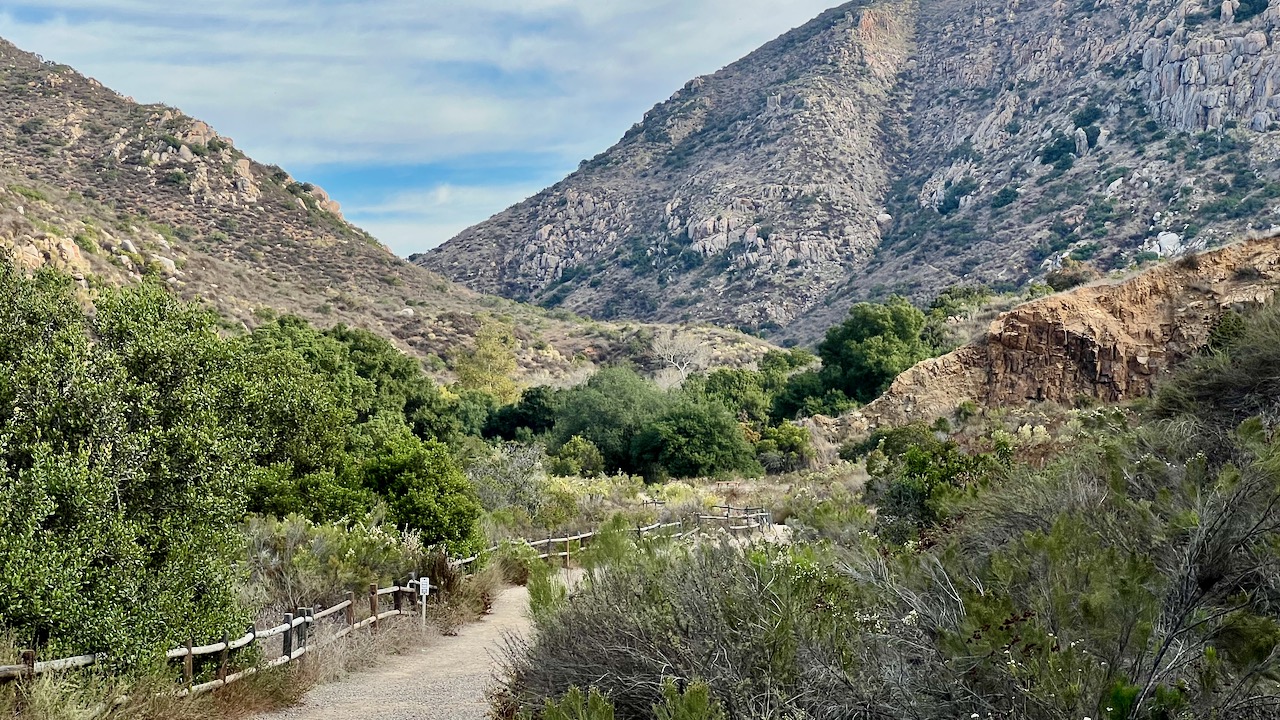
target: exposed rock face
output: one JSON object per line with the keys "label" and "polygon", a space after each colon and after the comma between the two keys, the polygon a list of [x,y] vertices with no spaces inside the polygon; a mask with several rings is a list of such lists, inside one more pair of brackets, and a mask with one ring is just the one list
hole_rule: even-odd
{"label": "exposed rock face", "polygon": [[422,263],[480,290],[572,308],[602,317],[631,316],[677,319],[686,314],[727,324],[767,327],[785,323],[815,304],[844,279],[848,268],[867,261],[878,237],[879,199],[889,183],[878,128],[897,74],[908,53],[910,26],[903,2],[870,7],[841,6],[715,75],[694,80],[652,111],[613,149],[586,163],[576,175],[420,259]]}
{"label": "exposed rock face", "polygon": [[1044,400],[1072,406],[1080,397],[1115,402],[1148,396],[1164,372],[1200,351],[1224,311],[1270,301],[1280,280],[1280,236],[1241,243],[1159,266],[1123,282],[1097,284],[1026,303],[994,320],[984,340],[939,358],[924,361],[899,376],[883,396],[842,422],[843,432],[854,434],[869,427],[931,420],[949,415],[967,399],[988,407],[1015,406]]}
{"label": "exposed rock face", "polygon": [[923,299],[950,285],[974,281],[1014,288],[1076,254],[1104,270],[1125,267],[1144,253],[1181,254],[1242,237],[1252,226],[1268,228],[1280,199],[1280,56],[1275,40],[1280,6],[1247,17],[1237,1],[1130,0],[857,0],[834,9],[714,75],[696,79],[652,111],[617,144],[559,184],[466,232],[417,260],[471,287],[602,317],[695,318],[759,329],[790,340],[813,341],[857,300],[901,292]]}

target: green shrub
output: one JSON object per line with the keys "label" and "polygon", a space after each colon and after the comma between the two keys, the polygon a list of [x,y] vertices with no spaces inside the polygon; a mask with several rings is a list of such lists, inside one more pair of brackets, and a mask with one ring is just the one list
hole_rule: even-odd
{"label": "green shrub", "polygon": [[1070,136],[1063,133],[1058,133],[1041,149],[1040,160],[1043,164],[1054,166],[1057,170],[1065,170],[1070,168],[1074,162],[1074,155],[1076,148],[1074,139]]}
{"label": "green shrub", "polygon": [[818,349],[823,365],[821,379],[827,389],[838,390],[848,397],[865,403],[879,395],[898,374],[929,356],[930,352],[920,338],[926,322],[924,314],[902,297],[894,296],[886,304],[858,303],[851,308],[849,316],[842,324],[830,329]]}
{"label": "green shrub", "polygon": [[753,476],[763,472],[741,427],[729,410],[719,403],[694,400],[687,400],[677,404],[645,427],[631,444],[636,466],[643,469],[646,478],[655,479],[667,474],[682,478],[708,477],[738,474]]}
{"label": "green shrub", "polygon": [[611,703],[594,686],[587,695],[579,687],[572,687],[558,700],[547,698],[539,714],[535,716],[532,712],[526,711],[517,716],[518,720],[581,720],[614,720],[615,714]]}
{"label": "green shrub", "polygon": [[693,682],[682,691],[674,680],[668,678],[664,680],[662,692],[663,702],[653,707],[656,720],[725,720],[725,714],[720,703],[713,698],[709,686],[703,682]]}
{"label": "green shrub", "polygon": [[1069,258],[1063,262],[1061,267],[1046,274],[1045,281],[1054,291],[1060,292],[1091,282],[1099,277],[1098,272],[1090,265],[1077,261],[1073,258]]}
{"label": "green shrub", "polygon": [[150,663],[158,651],[194,637],[206,639],[242,630],[248,617],[236,600],[237,525],[244,515],[243,479],[250,469],[251,431],[245,427],[239,398],[246,389],[245,363],[216,333],[216,321],[208,313],[180,303],[155,286],[105,291],[91,316],[82,308],[69,278],[46,271],[29,280],[0,262],[0,463],[6,480],[0,486],[0,622],[22,644],[55,656],[108,651],[112,664]]}
{"label": "green shrub", "polygon": [[1019,196],[1017,187],[1013,185],[1006,185],[993,195],[991,202],[991,207],[997,209],[1002,208],[1011,204],[1017,200]]}
{"label": "green shrub", "polygon": [[755,442],[755,450],[757,458],[766,471],[770,473],[782,473],[795,471],[807,465],[812,458],[811,438],[808,430],[789,422],[784,422],[778,426],[766,427],[760,432],[760,439]]}
{"label": "green shrub", "polygon": [[604,459],[598,448],[588,439],[575,435],[556,452],[551,461],[550,470],[553,475],[566,476],[596,477],[604,473]]}

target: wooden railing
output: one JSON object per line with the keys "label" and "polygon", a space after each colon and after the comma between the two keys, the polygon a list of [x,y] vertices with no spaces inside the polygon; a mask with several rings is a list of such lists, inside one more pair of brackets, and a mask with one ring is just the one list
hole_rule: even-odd
{"label": "wooden railing", "polygon": [[[293,662],[367,627],[376,633],[381,622],[400,615],[417,614],[425,600],[422,584],[434,590],[428,578],[411,575],[405,584],[381,588],[371,583],[367,594],[368,614],[358,621],[356,595],[349,591],[345,600],[325,609],[299,607],[294,613],[285,613],[279,625],[263,629],[252,627],[241,637],[234,639],[225,636],[216,643],[198,646],[191,642],[165,652],[166,660],[183,662],[183,686],[174,693],[180,697],[199,695],[231,684],[260,672]],[[696,514],[691,519],[635,527],[637,537],[672,530],[666,537],[680,539],[696,534],[706,527],[720,527],[732,533],[752,532],[772,523],[772,513],[762,508],[740,508],[718,506],[712,509],[724,514]],[[25,650],[17,665],[0,665],[0,682],[33,678],[39,675],[88,667],[106,659],[105,654],[94,654],[37,662],[35,650]],[[537,557],[541,559],[563,559],[566,568],[571,560],[573,542],[578,544],[579,552],[585,543],[599,535],[600,530],[563,537],[522,541],[532,548],[546,548]],[[230,652],[280,637],[280,655],[262,664],[231,672]],[[195,684],[195,658],[217,655],[216,679]],[[319,622],[343,613],[343,626],[330,636],[317,640],[312,637]],[[497,544],[471,557],[449,561],[452,566],[464,571],[483,557],[502,548]],[[389,596],[393,607],[383,610],[384,598]],[[563,543],[564,550],[556,552],[555,546]]]}

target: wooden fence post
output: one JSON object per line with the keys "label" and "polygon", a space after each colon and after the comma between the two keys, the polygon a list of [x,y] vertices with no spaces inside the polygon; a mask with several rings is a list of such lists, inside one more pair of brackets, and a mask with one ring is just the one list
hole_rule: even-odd
{"label": "wooden fence post", "polygon": [[377,618],[378,612],[378,587],[376,583],[370,583],[370,608],[372,620],[371,623],[371,631],[376,633],[378,629],[378,622]]}
{"label": "wooden fence post", "polygon": [[[393,599],[393,609],[399,613],[402,609],[402,598],[403,598],[401,590],[397,590],[392,593]],[[395,587],[399,587],[398,585]]]}
{"label": "wooden fence post", "polygon": [[406,586],[409,590],[409,594],[410,606],[415,615],[418,608],[419,600],[419,593],[415,591],[415,585],[419,582],[415,571],[409,575],[408,582]]}
{"label": "wooden fence post", "polygon": [[347,607],[346,608],[346,617],[348,628],[353,628],[355,624],[354,592],[348,591],[346,594]]}
{"label": "wooden fence post", "polygon": [[186,645],[187,654],[184,658],[184,675],[187,688],[189,690],[194,686],[194,657],[192,653],[194,646],[194,640],[189,638]]}
{"label": "wooden fence post", "polygon": [[571,546],[571,541],[568,535],[566,535],[565,545],[564,566],[566,571],[570,568]]}
{"label": "wooden fence post", "polygon": [[305,650],[307,643],[310,621],[311,608],[301,607],[297,609],[296,617],[301,618],[302,622],[297,629],[298,634],[295,644],[295,648]]}
{"label": "wooden fence post", "polygon": [[224,631],[222,638],[223,648],[220,655],[220,661],[218,673],[218,680],[225,682],[227,674],[229,651],[229,644],[230,638],[229,633]]}
{"label": "wooden fence post", "polygon": [[36,650],[28,649],[21,652],[21,663],[24,667],[24,679],[28,681],[35,678]]}
{"label": "wooden fence post", "polygon": [[282,634],[282,655],[291,658],[293,650],[293,632],[292,623],[294,619],[293,613],[284,613],[283,624],[288,625],[288,629]]}

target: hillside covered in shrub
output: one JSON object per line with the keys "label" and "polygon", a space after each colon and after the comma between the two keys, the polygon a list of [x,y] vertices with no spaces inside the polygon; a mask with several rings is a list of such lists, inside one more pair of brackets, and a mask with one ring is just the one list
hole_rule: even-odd
{"label": "hillside covered in shrub", "polygon": [[[616,538],[611,561],[593,570],[574,598],[536,617],[537,632],[510,650],[502,706],[538,710],[590,695],[599,712],[579,717],[650,718],[668,702],[664,687],[709,687],[713,718],[1002,718],[1142,720],[1275,717],[1280,708],[1280,512],[1280,459],[1274,369],[1280,361],[1280,307],[1228,320],[1203,354],[1163,386],[1153,402],[1133,407],[1074,411],[1059,448],[1045,427],[1027,428],[1020,438],[998,430],[980,438],[917,425],[887,430],[849,453],[864,456],[869,478],[861,495],[834,494],[789,502],[795,542],[782,546],[707,542],[693,546],[638,543],[625,533]],[[1034,461],[1014,448],[1046,447]]]}

